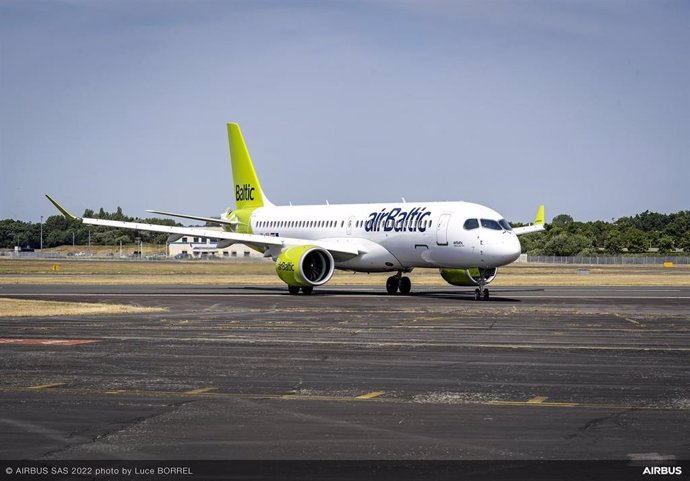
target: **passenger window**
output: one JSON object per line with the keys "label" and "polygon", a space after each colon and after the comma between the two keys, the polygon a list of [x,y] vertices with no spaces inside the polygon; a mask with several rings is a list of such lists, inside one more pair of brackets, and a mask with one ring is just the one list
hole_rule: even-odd
{"label": "passenger window", "polygon": [[489,219],[481,219],[481,223],[482,227],[487,228],[493,230],[502,230],[501,226],[500,225],[497,221]]}
{"label": "passenger window", "polygon": [[468,230],[472,230],[477,228],[479,227],[479,223],[477,219],[467,219],[463,225],[464,229]]}

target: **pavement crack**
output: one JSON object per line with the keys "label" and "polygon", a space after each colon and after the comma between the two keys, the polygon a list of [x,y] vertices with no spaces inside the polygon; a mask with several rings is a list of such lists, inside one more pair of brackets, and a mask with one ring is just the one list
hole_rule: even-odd
{"label": "pavement crack", "polygon": [[70,439],[74,436],[82,437],[80,441],[75,443],[66,445],[43,453],[39,458],[54,458],[58,455],[75,448],[78,448],[93,444],[117,433],[125,431],[156,417],[172,413],[184,406],[195,401],[180,401],[182,402],[173,403],[166,405],[164,409],[145,416],[140,416],[114,424],[112,429],[106,430],[90,436],[84,433],[79,433],[78,431],[74,431],[65,436],[65,439]]}
{"label": "pavement crack", "polygon": [[607,425],[612,425],[618,428],[625,428],[626,423],[623,417],[628,414],[639,409],[637,408],[630,408],[623,411],[612,413],[606,416],[591,419],[582,426],[578,428],[576,432],[570,434],[565,437],[567,439],[573,439],[590,431],[607,427]]}

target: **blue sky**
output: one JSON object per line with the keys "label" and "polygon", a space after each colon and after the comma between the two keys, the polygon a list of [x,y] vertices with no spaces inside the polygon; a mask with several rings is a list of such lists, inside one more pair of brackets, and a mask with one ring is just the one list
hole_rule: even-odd
{"label": "blue sky", "polygon": [[397,0],[296,2],[280,1],[111,1],[61,0],[37,2],[8,0],[0,4],[0,216],[34,221],[55,213],[42,194],[50,193],[79,215],[86,208],[113,210],[119,205],[130,215],[144,215],[147,208],[215,216],[233,203],[225,122],[239,121],[265,192],[273,202],[287,204],[371,202],[466,200],[488,205],[514,221],[530,221],[539,202],[547,205],[547,218],[566,212],[580,220],[609,219],[648,210],[666,212],[690,209],[690,3],[678,1],[413,1]]}

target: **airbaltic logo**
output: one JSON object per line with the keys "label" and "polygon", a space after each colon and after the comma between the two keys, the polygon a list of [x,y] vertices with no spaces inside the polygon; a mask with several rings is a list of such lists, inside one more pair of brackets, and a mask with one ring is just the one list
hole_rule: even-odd
{"label": "airbaltic logo", "polygon": [[382,230],[386,232],[392,231],[399,232],[414,231],[425,232],[427,229],[427,217],[432,216],[430,211],[425,212],[426,207],[416,207],[408,211],[404,211],[400,208],[396,207],[390,211],[383,209],[379,212],[372,212],[369,216],[365,224],[365,231],[369,232],[372,231],[377,232]]}
{"label": "airbaltic logo", "polygon": [[255,188],[250,186],[250,184],[243,184],[242,186],[236,185],[235,193],[236,195],[236,201],[243,201],[254,200],[254,194]]}
{"label": "airbaltic logo", "polygon": [[279,271],[285,271],[290,272],[294,271],[294,264],[291,262],[279,262],[277,265],[276,269]]}

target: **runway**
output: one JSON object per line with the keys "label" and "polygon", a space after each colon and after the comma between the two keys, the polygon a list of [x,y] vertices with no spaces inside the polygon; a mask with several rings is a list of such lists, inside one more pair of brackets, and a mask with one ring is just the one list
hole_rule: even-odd
{"label": "runway", "polygon": [[0,459],[285,459],[504,460],[613,459],[690,460],[690,288],[554,288],[494,288],[492,302],[473,302],[470,289],[418,289],[413,296],[386,296],[381,287],[323,288],[311,296],[289,296],[283,288],[263,287],[2,285],[0,297],[118,303],[166,307],[168,312],[109,316],[25,318],[0,318],[1,382]]}

